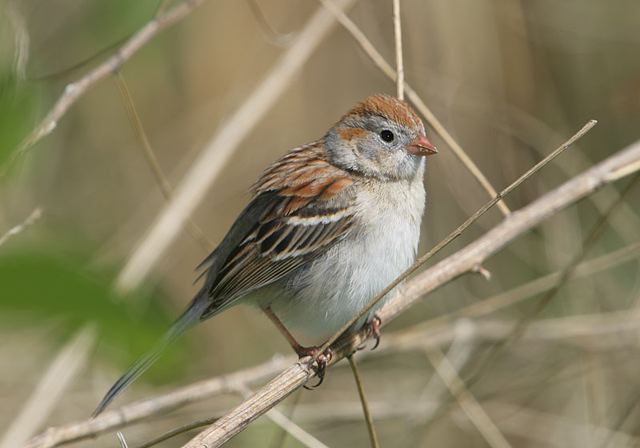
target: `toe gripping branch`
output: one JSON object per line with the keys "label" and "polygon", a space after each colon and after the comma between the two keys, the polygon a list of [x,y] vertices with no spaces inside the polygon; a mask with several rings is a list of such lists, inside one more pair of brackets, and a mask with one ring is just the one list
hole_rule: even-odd
{"label": "toe gripping branch", "polygon": [[314,369],[318,378],[318,383],[313,386],[309,386],[305,385],[303,387],[308,390],[314,389],[318,387],[323,383],[326,371],[327,366],[333,356],[333,352],[331,348],[327,348],[324,352],[318,354],[319,348],[316,347],[311,353],[306,354],[307,356],[311,356],[315,358]]}
{"label": "toe gripping branch", "polygon": [[[308,356],[315,358],[314,369],[318,378],[318,383],[313,386],[304,385],[303,387],[308,390],[314,389],[320,386],[324,380],[327,366],[333,356],[333,352],[331,348],[327,348],[324,352],[319,353],[319,347],[299,347],[298,356],[301,358]],[[374,345],[371,350],[375,350],[379,345],[381,338],[381,331],[382,321],[378,315],[374,315],[372,319],[364,325],[368,330],[368,335],[374,339],[375,341]],[[358,350],[359,350],[365,347],[359,347]]]}
{"label": "toe gripping branch", "polygon": [[[371,350],[375,350],[379,346],[381,338],[381,331],[382,321],[378,315],[374,315],[372,319],[368,322],[364,324],[363,328],[367,329],[368,335],[366,336],[373,338],[375,342]],[[357,350],[363,350],[366,345],[366,340],[362,345],[357,348]]]}
{"label": "toe gripping branch", "polygon": [[[315,358],[315,367],[316,375],[319,380],[317,384],[313,386],[303,386],[309,390],[319,387],[323,383],[327,366],[333,356],[331,348],[326,349],[323,353],[318,353],[319,348],[314,346],[311,350],[307,350],[303,353],[298,354],[302,356],[311,356]],[[381,329],[382,321],[378,315],[374,315],[372,319],[364,325],[368,330],[368,335],[374,339],[375,341],[374,345],[371,350],[376,349],[379,345],[381,337]],[[359,347],[358,350],[359,350],[365,347]]]}
{"label": "toe gripping branch", "polygon": [[369,325],[370,335],[375,341],[375,343],[371,350],[375,350],[379,346],[381,338],[381,332],[382,320],[376,313],[368,324]]}

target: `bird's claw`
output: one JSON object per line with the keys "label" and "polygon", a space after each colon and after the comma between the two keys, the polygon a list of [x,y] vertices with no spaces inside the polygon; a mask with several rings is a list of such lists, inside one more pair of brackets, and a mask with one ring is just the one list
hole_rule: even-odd
{"label": "bird's claw", "polygon": [[319,353],[319,347],[312,347],[310,348],[305,348],[304,352],[298,353],[301,358],[306,356],[310,356],[314,358],[314,368],[316,375],[318,378],[318,383],[313,386],[309,386],[305,385],[303,387],[308,390],[314,389],[318,387],[323,383],[328,363],[330,362],[333,356],[333,351],[328,347],[323,353]]}
{"label": "bird's claw", "polygon": [[375,341],[375,343],[371,350],[375,350],[379,345],[381,337],[381,327],[382,321],[378,315],[374,315],[369,324],[370,335]]}

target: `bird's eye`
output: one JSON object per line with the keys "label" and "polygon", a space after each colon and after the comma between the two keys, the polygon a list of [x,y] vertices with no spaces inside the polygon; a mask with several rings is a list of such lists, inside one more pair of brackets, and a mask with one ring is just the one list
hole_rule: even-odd
{"label": "bird's eye", "polygon": [[394,139],[395,138],[393,132],[392,132],[389,130],[383,130],[380,132],[380,136],[382,140],[388,143],[392,142]]}

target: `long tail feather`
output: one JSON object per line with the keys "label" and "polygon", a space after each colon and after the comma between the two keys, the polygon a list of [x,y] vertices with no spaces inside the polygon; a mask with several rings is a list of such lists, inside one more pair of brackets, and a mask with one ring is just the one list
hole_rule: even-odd
{"label": "long tail feather", "polygon": [[151,350],[136,361],[131,368],[116,381],[102,399],[93,413],[92,418],[97,416],[104,411],[107,406],[129,385],[147,370],[159,357],[164,350],[189,328],[198,322],[202,313],[207,308],[207,301],[195,299],[184,313],[175,321],[167,332],[157,344]]}

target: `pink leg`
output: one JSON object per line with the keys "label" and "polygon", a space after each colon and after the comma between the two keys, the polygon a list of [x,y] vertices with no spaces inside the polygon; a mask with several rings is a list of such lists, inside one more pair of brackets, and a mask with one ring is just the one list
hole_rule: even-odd
{"label": "pink leg", "polygon": [[271,309],[269,306],[262,309],[276,327],[286,339],[299,357],[302,358],[308,356],[314,357],[318,365],[316,371],[319,381],[315,387],[319,386],[323,381],[327,364],[331,358],[331,352],[329,348],[325,353],[318,353],[319,347],[315,346],[305,347],[298,343],[294,337]]}

